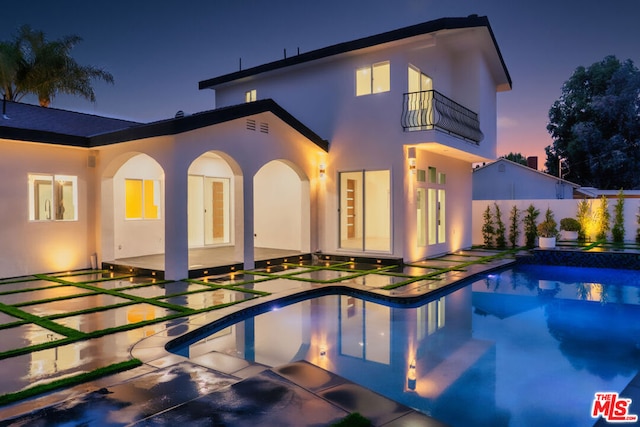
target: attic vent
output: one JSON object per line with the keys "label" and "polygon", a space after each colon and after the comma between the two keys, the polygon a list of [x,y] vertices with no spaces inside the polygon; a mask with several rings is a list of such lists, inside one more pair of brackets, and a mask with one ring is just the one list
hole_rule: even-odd
{"label": "attic vent", "polygon": [[499,172],[505,172],[505,165],[503,164],[499,164],[498,169]]}
{"label": "attic vent", "polygon": [[185,115],[184,111],[180,110],[176,112],[175,117],[176,118],[183,118]]}
{"label": "attic vent", "polygon": [[252,119],[247,119],[246,124],[246,129],[248,130],[255,131],[256,129],[256,121]]}
{"label": "attic vent", "polygon": [[269,132],[269,125],[270,124],[261,122],[260,125],[260,132],[268,134]]}

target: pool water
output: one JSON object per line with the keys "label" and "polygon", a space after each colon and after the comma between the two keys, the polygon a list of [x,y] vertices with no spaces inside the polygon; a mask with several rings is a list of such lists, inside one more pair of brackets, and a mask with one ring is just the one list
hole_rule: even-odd
{"label": "pool water", "polygon": [[640,357],[640,300],[640,276],[635,271],[524,265],[486,276],[452,292],[412,305],[387,305],[346,295],[333,295],[309,299],[270,311],[225,327],[190,346],[189,355],[193,358],[216,351],[272,367],[303,359],[454,426],[586,426],[595,422],[590,413],[595,392],[622,390],[638,372]]}

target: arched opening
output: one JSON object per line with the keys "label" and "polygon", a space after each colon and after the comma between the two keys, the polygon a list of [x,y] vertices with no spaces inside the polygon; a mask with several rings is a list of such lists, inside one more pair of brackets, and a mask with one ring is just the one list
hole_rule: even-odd
{"label": "arched opening", "polygon": [[164,171],[158,162],[146,154],[136,153],[127,153],[114,160],[104,172],[102,182],[102,245],[103,259],[109,261],[164,253]]}
{"label": "arched opening", "polygon": [[207,152],[193,161],[188,170],[188,228],[189,248],[196,248],[212,246],[233,246],[235,241],[234,225],[236,221],[234,217],[235,209],[235,173],[228,161],[215,152]]}
{"label": "arched opening", "polygon": [[309,180],[297,166],[287,160],[275,160],[266,164],[255,174],[253,182],[254,188],[254,243],[256,250],[273,250],[274,257],[283,256],[290,254],[310,252],[310,201]]}

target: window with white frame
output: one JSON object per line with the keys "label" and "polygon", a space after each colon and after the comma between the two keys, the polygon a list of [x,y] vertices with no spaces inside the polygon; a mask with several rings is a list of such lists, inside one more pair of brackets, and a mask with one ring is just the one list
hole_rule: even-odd
{"label": "window with white frame", "polygon": [[77,177],[66,175],[28,174],[29,190],[29,220],[34,221],[74,221],[78,219]]}
{"label": "window with white frame", "polygon": [[390,92],[390,61],[386,61],[359,68],[356,71],[356,96],[368,95],[374,93]]}
{"label": "window with white frame", "polygon": [[160,182],[157,180],[135,179],[125,179],[125,219],[160,219]]}
{"label": "window with white frame", "polygon": [[247,102],[247,103],[256,101],[257,97],[257,93],[256,89],[254,89],[245,92],[245,102]]}

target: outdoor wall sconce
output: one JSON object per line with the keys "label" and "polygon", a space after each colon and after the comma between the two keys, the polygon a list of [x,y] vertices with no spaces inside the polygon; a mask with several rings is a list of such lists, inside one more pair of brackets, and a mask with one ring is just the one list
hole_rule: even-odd
{"label": "outdoor wall sconce", "polygon": [[411,174],[415,174],[416,172],[416,148],[414,147],[410,147],[409,146],[407,155],[408,159],[408,164],[409,170]]}
{"label": "outdoor wall sconce", "polygon": [[324,179],[326,175],[326,166],[324,163],[320,163],[319,166],[319,177],[320,179]]}
{"label": "outdoor wall sconce", "polygon": [[320,345],[319,351],[320,355],[321,359],[322,358],[326,357],[327,352],[327,348],[326,345]]}
{"label": "outdoor wall sconce", "polygon": [[413,360],[410,364],[407,379],[407,388],[411,390],[415,390],[416,388],[416,379],[417,381],[416,372],[416,362],[417,361]]}

